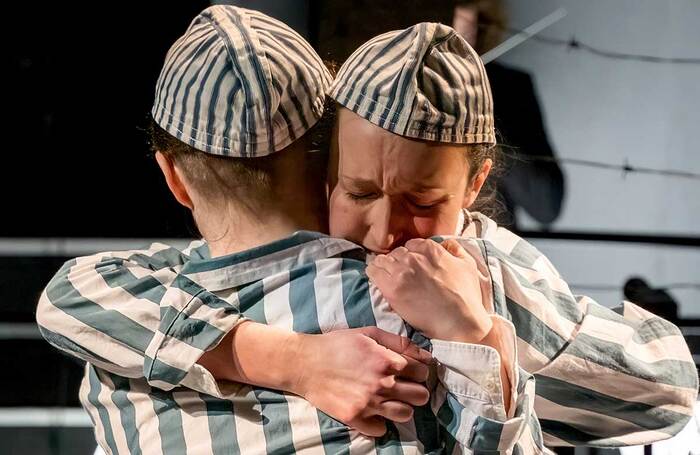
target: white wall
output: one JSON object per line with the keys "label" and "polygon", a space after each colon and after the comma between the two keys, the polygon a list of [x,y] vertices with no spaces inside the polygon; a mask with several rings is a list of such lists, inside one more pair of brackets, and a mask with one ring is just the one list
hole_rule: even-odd
{"label": "white wall", "polygon": [[[700,172],[700,65],[676,65],[610,60],[583,52],[528,41],[501,58],[501,62],[527,70],[533,74],[551,140],[559,156],[623,163],[626,158],[632,165]],[[571,37],[596,47],[622,52],[663,56],[700,57],[700,0],[508,0],[512,27],[524,28],[560,6],[567,8],[568,16],[545,31],[541,35],[567,39]],[[553,228],[559,230],[607,231],[700,236],[700,181],[634,174],[623,177],[618,172],[566,165],[567,196],[563,213]],[[612,244],[591,246],[587,244],[562,248],[560,242],[542,242],[537,244],[573,283],[621,284],[631,274],[640,274],[657,284],[682,281],[700,282],[700,248],[684,249]],[[687,317],[700,317],[700,290],[674,292],[680,302],[682,314]],[[524,227],[537,228],[535,223],[522,215]],[[607,293],[607,300],[618,298]]]}

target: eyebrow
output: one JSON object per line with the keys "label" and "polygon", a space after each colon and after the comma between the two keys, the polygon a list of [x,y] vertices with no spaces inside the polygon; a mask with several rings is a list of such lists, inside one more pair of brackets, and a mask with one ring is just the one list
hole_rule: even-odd
{"label": "eyebrow", "polygon": [[440,190],[444,191],[445,189],[441,187],[437,186],[427,185],[414,185],[411,190],[411,191],[421,193],[427,192],[435,190]]}
{"label": "eyebrow", "polygon": [[[361,178],[351,177],[343,175],[339,178],[347,183],[355,185],[359,187],[375,187],[378,185],[373,180]],[[433,185],[426,185],[416,184],[410,188],[409,192],[420,193],[424,193],[432,191],[445,191],[445,189],[439,186]]]}
{"label": "eyebrow", "polygon": [[367,179],[350,177],[343,175],[339,178],[342,180],[359,186],[377,186],[375,182],[373,180]]}

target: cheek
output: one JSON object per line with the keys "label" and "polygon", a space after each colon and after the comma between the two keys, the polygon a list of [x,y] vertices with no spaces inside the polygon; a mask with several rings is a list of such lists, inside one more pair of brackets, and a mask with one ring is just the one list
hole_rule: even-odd
{"label": "cheek", "polygon": [[427,238],[438,235],[455,235],[461,207],[458,205],[454,207],[446,208],[435,214],[429,217],[414,217],[414,224],[416,231],[414,237]]}
{"label": "cheek", "polygon": [[364,210],[351,200],[341,194],[341,192],[336,189],[331,195],[329,202],[329,233],[331,237],[344,238],[357,241],[361,241],[366,230],[365,215]]}

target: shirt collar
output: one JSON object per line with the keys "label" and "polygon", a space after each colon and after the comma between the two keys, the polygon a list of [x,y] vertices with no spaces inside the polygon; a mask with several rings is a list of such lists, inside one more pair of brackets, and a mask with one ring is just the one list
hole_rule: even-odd
{"label": "shirt collar", "polygon": [[181,273],[208,290],[213,292],[236,287],[253,282],[280,272],[291,270],[303,264],[317,260],[336,256],[349,251],[356,251],[361,257],[364,253],[362,247],[346,240],[333,238],[317,232],[299,231],[290,236],[249,250],[220,257],[212,258],[206,244],[193,249],[190,261],[182,268]]}

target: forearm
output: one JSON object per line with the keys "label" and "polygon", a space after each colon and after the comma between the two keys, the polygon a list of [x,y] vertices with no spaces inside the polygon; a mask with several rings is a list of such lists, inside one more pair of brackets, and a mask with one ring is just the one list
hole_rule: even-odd
{"label": "forearm", "polygon": [[303,335],[250,321],[244,321],[237,326],[213,349],[203,354],[198,363],[209,371],[215,379],[242,383],[296,393],[299,377],[297,359]]}

